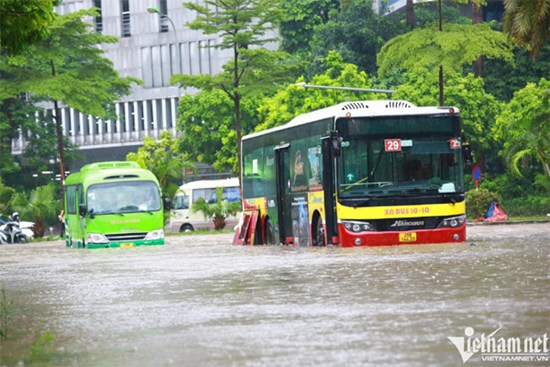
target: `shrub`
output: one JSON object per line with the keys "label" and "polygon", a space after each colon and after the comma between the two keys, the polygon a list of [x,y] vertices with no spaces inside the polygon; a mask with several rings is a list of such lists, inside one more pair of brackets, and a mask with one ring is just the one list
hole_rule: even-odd
{"label": "shrub", "polygon": [[530,196],[528,197],[505,199],[502,204],[502,208],[508,215],[513,216],[537,216],[541,215],[543,216],[550,212],[550,197],[546,196]]}
{"label": "shrub", "polygon": [[498,194],[485,189],[475,189],[467,192],[465,196],[466,202],[466,213],[469,218],[477,218],[485,215],[491,204],[494,201],[500,202],[502,198]]}

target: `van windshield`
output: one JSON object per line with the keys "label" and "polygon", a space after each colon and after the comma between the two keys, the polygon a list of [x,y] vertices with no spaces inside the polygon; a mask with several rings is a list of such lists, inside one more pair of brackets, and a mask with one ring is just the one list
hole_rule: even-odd
{"label": "van windshield", "polygon": [[155,182],[151,181],[125,181],[121,182],[114,182],[91,185],[87,191],[87,205],[89,213],[98,214],[115,214],[131,212],[148,211],[157,211],[161,209],[161,201],[159,189]]}

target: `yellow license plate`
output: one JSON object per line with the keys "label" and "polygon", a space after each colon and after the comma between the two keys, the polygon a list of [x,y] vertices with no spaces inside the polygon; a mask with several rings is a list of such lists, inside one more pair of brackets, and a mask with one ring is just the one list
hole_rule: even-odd
{"label": "yellow license plate", "polygon": [[400,233],[399,236],[399,241],[402,242],[415,242],[417,239],[416,233],[415,232],[411,232],[409,233]]}
{"label": "yellow license plate", "polygon": [[121,243],[120,246],[122,248],[127,248],[134,247],[134,244],[132,243]]}

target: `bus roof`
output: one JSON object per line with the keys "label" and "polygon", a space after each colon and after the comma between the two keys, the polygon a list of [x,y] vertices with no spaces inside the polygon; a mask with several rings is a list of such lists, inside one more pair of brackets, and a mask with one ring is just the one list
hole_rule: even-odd
{"label": "bus roof", "polygon": [[118,179],[137,180],[151,180],[157,182],[157,180],[153,173],[146,169],[141,168],[137,162],[127,161],[111,161],[109,162],[101,162],[89,164],[82,167],[80,171],[69,175],[66,179],[66,185],[79,184],[81,183],[87,186],[94,183],[107,182]]}
{"label": "bus roof", "polygon": [[332,106],[299,115],[286,124],[262,131],[253,133],[242,137],[243,140],[295,126],[303,125],[317,121],[328,119],[335,119],[348,116],[353,117],[389,116],[412,115],[424,115],[448,113],[459,113],[459,108],[447,106],[436,107],[432,106],[428,107],[418,107],[407,101],[401,100],[370,100],[368,101],[345,102]]}
{"label": "bus roof", "polygon": [[208,188],[227,187],[239,187],[239,178],[227,178],[229,179],[207,180],[201,180],[189,182],[184,184],[180,186],[179,190],[184,191],[190,189]]}

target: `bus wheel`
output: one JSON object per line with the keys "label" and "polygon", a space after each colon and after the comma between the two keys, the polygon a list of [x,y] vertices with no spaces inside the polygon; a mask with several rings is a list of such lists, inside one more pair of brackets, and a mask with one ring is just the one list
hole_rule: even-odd
{"label": "bus wheel", "polygon": [[326,246],[325,237],[325,233],[323,225],[321,218],[318,215],[315,222],[313,238],[313,246],[322,246],[322,247]]}
{"label": "bus wheel", "polygon": [[192,225],[188,224],[184,224],[180,229],[180,232],[190,232],[194,231],[194,229]]}
{"label": "bus wheel", "polygon": [[266,222],[265,229],[265,240],[267,245],[275,245],[276,240],[275,238],[274,227],[272,222],[268,219]]}

